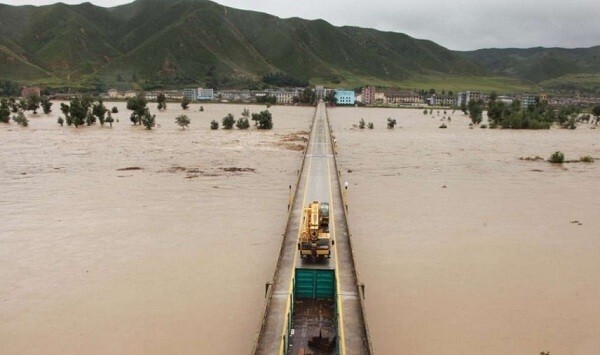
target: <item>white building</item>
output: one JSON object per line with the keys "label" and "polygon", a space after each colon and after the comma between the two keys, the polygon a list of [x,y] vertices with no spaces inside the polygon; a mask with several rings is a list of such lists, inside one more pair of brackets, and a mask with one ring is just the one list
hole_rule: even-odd
{"label": "white building", "polygon": [[206,101],[212,101],[214,98],[214,91],[211,87],[211,89],[207,88],[198,88],[197,93],[197,100]]}

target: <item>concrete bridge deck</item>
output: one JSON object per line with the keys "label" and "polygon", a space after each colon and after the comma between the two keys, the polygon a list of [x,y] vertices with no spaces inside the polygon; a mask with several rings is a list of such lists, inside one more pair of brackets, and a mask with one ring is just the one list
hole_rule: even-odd
{"label": "concrete bridge deck", "polygon": [[[339,354],[371,354],[372,350],[364,315],[364,306],[360,297],[361,293],[359,289],[344,205],[343,192],[338,177],[334,149],[331,139],[331,133],[325,105],[321,101],[315,111],[310,136],[291,209],[272,285],[267,292],[267,304],[253,353],[258,354],[286,354],[292,348],[297,349],[293,336],[287,338],[289,345],[286,350],[287,326],[293,316],[290,311],[291,299],[294,272],[296,267],[309,268],[327,268],[336,270],[337,314]],[[313,201],[330,201],[330,230],[332,238],[335,242],[331,258],[322,263],[315,264],[303,262],[298,255],[297,245],[303,207]]]}

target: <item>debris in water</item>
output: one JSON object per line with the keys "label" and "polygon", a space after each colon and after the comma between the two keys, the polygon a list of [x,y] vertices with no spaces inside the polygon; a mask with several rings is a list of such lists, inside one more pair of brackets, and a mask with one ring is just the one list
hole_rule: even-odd
{"label": "debris in water", "polygon": [[116,170],[118,171],[136,171],[143,170],[143,168],[139,167],[125,167],[127,168],[122,168]]}

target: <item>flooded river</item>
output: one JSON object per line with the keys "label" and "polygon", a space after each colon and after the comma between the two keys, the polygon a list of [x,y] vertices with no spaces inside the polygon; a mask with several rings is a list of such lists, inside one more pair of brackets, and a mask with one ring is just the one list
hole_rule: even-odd
{"label": "flooded river", "polygon": [[[339,148],[339,160],[344,178],[349,182],[349,215],[358,270],[366,288],[367,315],[377,354],[539,354],[542,350],[555,354],[600,354],[600,160],[592,164],[576,163],[557,166],[541,161],[522,161],[520,157],[539,156],[546,158],[559,149],[564,152],[568,160],[587,155],[600,158],[600,130],[582,126],[575,130],[521,131],[469,129],[467,119],[456,111],[446,130],[438,128],[442,114],[424,115],[422,110],[336,108],[329,111]],[[361,118],[376,125],[374,130],[353,128]],[[394,131],[385,129],[387,117],[397,118],[399,124]]]}
{"label": "flooded river", "polygon": [[[32,116],[29,128],[0,124],[0,344],[0,354],[78,354],[249,353],[263,306],[264,282],[273,274],[284,226],[289,185],[293,183],[301,158],[297,142],[284,135],[309,128],[313,108],[272,108],[276,128],[272,132],[208,131],[210,120],[241,113],[243,106],[206,104],[204,113],[190,107],[191,128],[183,132],[172,121],[182,110],[176,103],[158,115],[159,127],[152,131],[131,126],[123,102],[114,127],[60,128],[56,123],[57,103],[51,116]],[[518,158],[538,155],[546,158],[556,150],[563,150],[569,160],[588,155],[600,158],[600,130],[513,131],[469,129],[465,117],[455,112],[447,130],[438,129],[441,119],[415,110],[337,108],[330,110],[343,176],[349,183],[349,214],[359,275],[366,286],[367,314],[377,354],[539,354],[594,354],[600,352],[600,183],[600,162],[554,165],[541,161],[523,161]],[[361,118],[375,123],[375,130],[353,128]],[[399,119],[396,130],[384,129],[387,116]],[[263,107],[248,106],[255,113]]]}
{"label": "flooded river", "polygon": [[[289,185],[294,183],[302,155],[297,146],[303,143],[283,135],[309,129],[313,108],[272,108],[275,129],[271,132],[209,131],[209,121],[223,118],[230,111],[238,118],[245,106],[225,105],[206,105],[203,113],[195,104],[186,112],[191,118],[190,129],[183,131],[174,124],[174,117],[183,112],[178,104],[170,104],[166,112],[157,114],[158,127],[151,131],[131,126],[124,103],[116,104],[120,111],[115,127],[60,127],[55,123],[60,106],[55,102],[53,114],[30,117],[29,128],[0,124],[0,279],[0,354],[87,354],[248,353],[252,347],[264,301],[264,284],[273,273],[285,222]],[[248,106],[252,113],[265,108],[260,106]]]}

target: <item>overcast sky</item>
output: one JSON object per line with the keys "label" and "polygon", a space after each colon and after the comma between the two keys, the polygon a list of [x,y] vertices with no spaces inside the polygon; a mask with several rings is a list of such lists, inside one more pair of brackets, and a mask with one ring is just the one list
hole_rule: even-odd
{"label": "overcast sky", "polygon": [[[322,18],[335,25],[350,25],[404,33],[417,38],[428,39],[448,48],[458,50],[466,50],[495,47],[501,48],[514,47],[588,47],[600,45],[600,0],[506,0],[502,1],[462,0],[447,1],[431,0],[409,1],[375,0],[217,0],[218,3],[228,6],[270,13],[281,17],[299,17],[309,19]],[[0,0],[0,3],[15,5],[29,4],[40,5],[57,2],[46,0]],[[126,0],[90,0],[95,4],[108,7],[130,2]],[[72,4],[84,1],[63,0],[62,2]]]}

